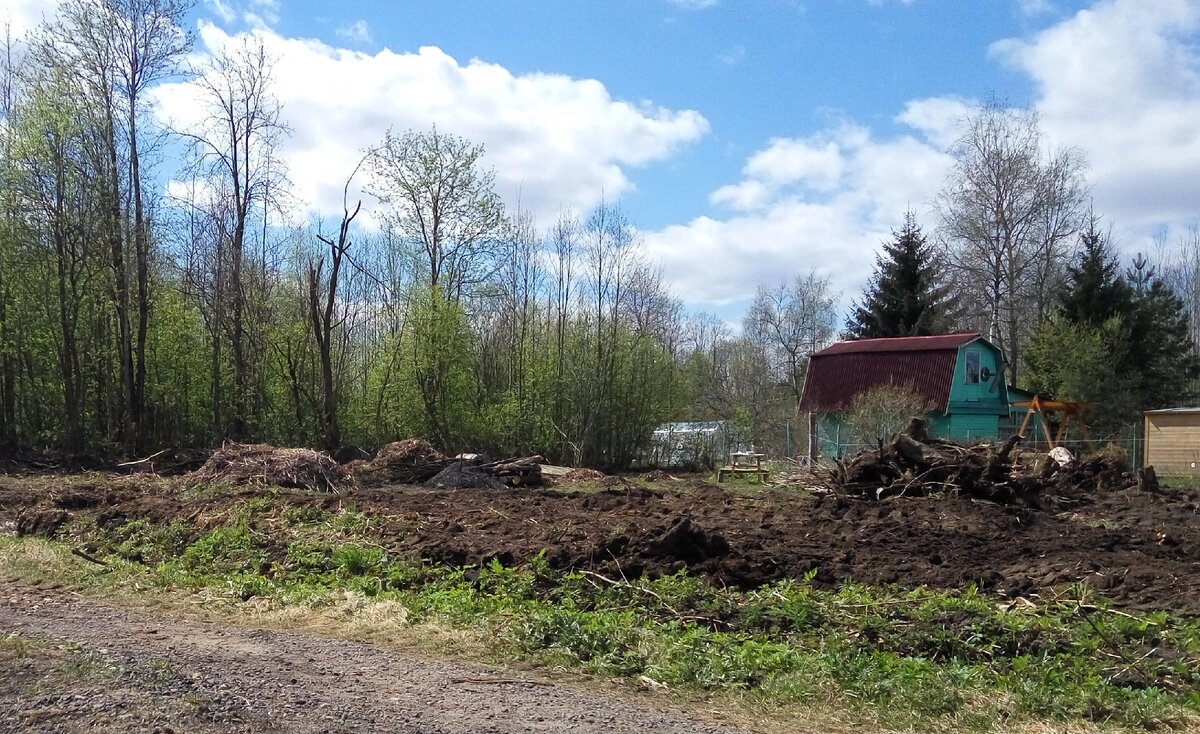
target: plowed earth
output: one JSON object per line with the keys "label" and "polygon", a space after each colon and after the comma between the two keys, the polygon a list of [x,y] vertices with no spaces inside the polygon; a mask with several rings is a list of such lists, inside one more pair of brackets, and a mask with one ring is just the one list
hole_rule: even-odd
{"label": "plowed earth", "polygon": [[[722,584],[746,588],[815,571],[815,583],[829,585],[845,580],[956,589],[972,583],[1001,598],[1045,594],[1076,582],[1088,583],[1120,606],[1200,614],[1200,496],[1193,490],[1167,490],[1157,495],[1132,490],[1043,498],[1048,509],[1008,506],[953,497],[897,498],[875,501],[773,488],[731,491],[693,479],[642,486],[627,484],[598,490],[434,490],[402,486],[355,490],[336,495],[280,491],[274,494],[279,507],[354,508],[371,518],[366,532],[387,549],[450,565],[475,565],[495,558],[507,564],[525,561],[544,550],[551,566],[633,577],[671,573],[683,568]],[[103,527],[142,517],[162,524],[178,518],[202,528],[229,506],[267,491],[254,489],[216,498],[192,499],[127,478],[55,486],[47,477],[33,481],[0,478],[0,523],[14,522],[18,532],[51,535],[71,516],[90,515]]]}

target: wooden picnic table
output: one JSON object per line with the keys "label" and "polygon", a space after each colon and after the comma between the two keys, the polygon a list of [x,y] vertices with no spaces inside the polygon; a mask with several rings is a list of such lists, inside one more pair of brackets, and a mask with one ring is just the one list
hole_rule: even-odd
{"label": "wooden picnic table", "polygon": [[730,457],[730,464],[718,470],[718,483],[723,482],[726,476],[743,474],[759,476],[761,482],[766,482],[770,472],[762,467],[762,460],[765,454],[754,452],[731,452]]}

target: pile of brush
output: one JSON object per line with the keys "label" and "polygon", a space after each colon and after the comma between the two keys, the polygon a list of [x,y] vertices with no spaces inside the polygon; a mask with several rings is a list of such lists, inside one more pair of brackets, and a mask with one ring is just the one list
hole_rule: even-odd
{"label": "pile of brush", "polygon": [[191,482],[214,482],[230,484],[259,484],[302,489],[337,492],[354,484],[352,475],[327,455],[314,450],[299,448],[281,448],[265,444],[226,443],[219,449],[197,470],[187,475]]}

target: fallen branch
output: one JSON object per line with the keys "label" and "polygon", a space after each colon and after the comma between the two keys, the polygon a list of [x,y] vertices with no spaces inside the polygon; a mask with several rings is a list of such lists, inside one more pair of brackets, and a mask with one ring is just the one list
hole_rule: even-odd
{"label": "fallen branch", "polygon": [[107,567],[107,563],[77,548],[71,548],[71,554],[98,565]]}

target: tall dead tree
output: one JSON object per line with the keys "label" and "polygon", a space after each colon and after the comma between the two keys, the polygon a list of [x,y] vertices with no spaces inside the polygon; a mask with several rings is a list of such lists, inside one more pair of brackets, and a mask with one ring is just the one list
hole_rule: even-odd
{"label": "tall dead tree", "polygon": [[351,246],[350,227],[361,209],[361,200],[351,209],[348,204],[348,190],[354,174],[350,175],[343,192],[343,215],[335,238],[327,237],[319,233],[315,235],[327,248],[329,270],[325,275],[326,256],[311,257],[307,269],[308,301],[309,322],[318,351],[321,373],[322,397],[322,411],[321,418],[324,448],[331,451],[338,449],[342,443],[338,416],[338,392],[335,380],[333,357],[333,332],[344,320],[335,318],[341,272]]}

